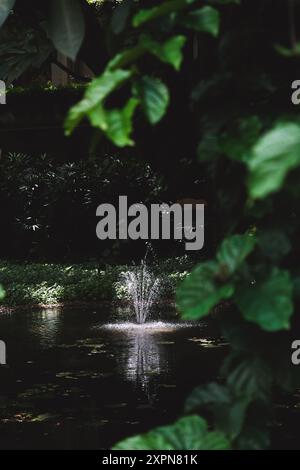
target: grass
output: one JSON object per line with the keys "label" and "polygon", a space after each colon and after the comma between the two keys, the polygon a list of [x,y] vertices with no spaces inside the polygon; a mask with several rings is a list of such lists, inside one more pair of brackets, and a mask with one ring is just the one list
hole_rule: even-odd
{"label": "grass", "polygon": [[[130,266],[108,266],[101,271],[94,263],[68,265],[64,264],[29,263],[13,263],[6,261],[0,261],[0,285],[5,289],[5,297],[0,304],[11,307],[22,305],[39,304],[52,305],[70,302],[90,302],[120,300],[125,300],[127,295],[121,279],[122,272],[128,270]],[[162,296],[172,298],[179,280],[184,277],[189,263],[186,258],[174,258],[176,259],[162,261],[152,267],[163,279]]]}

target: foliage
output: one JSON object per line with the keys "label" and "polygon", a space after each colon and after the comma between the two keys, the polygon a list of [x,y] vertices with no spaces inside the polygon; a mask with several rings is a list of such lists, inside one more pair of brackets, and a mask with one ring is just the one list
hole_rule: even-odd
{"label": "foliage", "polygon": [[[109,155],[82,160],[78,162],[61,162],[46,155],[38,156],[18,154],[8,154],[0,161],[0,206],[2,214],[2,221],[5,231],[2,235],[3,245],[0,256],[14,256],[15,260],[29,257],[37,259],[57,259],[58,257],[74,261],[89,257],[97,258],[105,263],[108,258],[112,259],[122,251],[122,247],[109,240],[101,245],[95,235],[96,209],[99,204],[109,201],[118,208],[118,194],[127,194],[128,198],[134,202],[139,198],[147,203],[159,197],[164,188],[165,183],[157,173],[153,172],[148,164],[130,157],[126,159],[115,155]],[[123,250],[132,253],[136,248],[131,251],[127,243]],[[78,228],[83,226],[87,228],[84,232]],[[82,253],[81,258],[77,253]]]}
{"label": "foliage", "polygon": [[[284,73],[283,57],[277,54],[274,47],[277,28],[266,26],[270,9],[263,3],[260,13],[260,32],[265,31],[259,43],[256,3],[219,1],[198,8],[197,2],[186,0],[175,0],[161,3],[149,9],[132,9],[132,17],[126,10],[126,20],[120,29],[130,25],[136,32],[130,46],[115,55],[108,63],[104,73],[89,85],[82,101],[72,109],[66,122],[66,129],[69,134],[80,119],[86,117],[117,145],[133,145],[132,128],[128,123],[117,134],[109,125],[110,99],[117,95],[127,99],[138,96],[140,106],[151,125],[159,122],[168,108],[165,76],[170,77],[170,71],[160,75],[155,65],[149,90],[149,69],[142,67],[142,58],[154,55],[160,62],[171,65],[186,79],[188,69],[183,69],[186,51],[193,37],[192,31],[201,31],[198,41],[198,48],[204,56],[208,32],[214,39],[221,30],[220,38],[211,46],[213,51],[207,61],[209,73],[201,74],[197,68],[191,95],[190,120],[197,123],[198,157],[210,174],[216,191],[214,209],[223,212],[222,224],[218,228],[218,246],[212,259],[198,265],[183,282],[177,293],[178,306],[184,318],[199,319],[210,313],[211,309],[223,299],[231,299],[232,313],[220,313],[218,317],[221,332],[231,343],[231,352],[221,368],[222,382],[208,385],[195,391],[187,401],[186,412],[211,411],[211,421],[214,431],[225,435],[233,449],[260,449],[270,446],[268,425],[271,421],[273,392],[279,389],[292,390],[299,381],[298,369],[291,367],[289,333],[297,322],[296,309],[297,301],[296,288],[299,277],[297,239],[300,229],[297,202],[299,195],[299,118],[288,106],[289,96],[285,96],[286,102],[285,111],[280,93],[288,75]],[[170,448],[170,444],[164,440],[166,433],[188,432],[185,426],[191,417],[168,428],[159,428],[143,436],[133,438],[118,444],[115,448]],[[110,89],[102,87],[93,95],[97,82],[102,84],[107,74],[112,77]],[[123,110],[114,108],[115,117],[122,115]],[[274,67],[281,71],[280,77],[274,77]],[[98,117],[93,119],[96,98]],[[220,29],[219,24],[224,16],[224,26]],[[234,21],[226,14],[229,8]],[[274,113],[270,111],[277,103],[278,107]],[[203,448],[202,442],[197,442],[198,449]],[[250,114],[254,107],[258,115]]]}
{"label": "foliage", "polygon": [[[91,301],[95,302],[105,300],[122,301],[127,300],[128,296],[121,279],[122,273],[131,268],[127,265],[120,265],[99,267],[98,263],[92,262],[81,264],[33,263],[24,264],[0,261],[0,282],[5,288],[5,298],[3,289],[0,288],[0,301],[7,306],[15,306],[37,304],[53,305],[66,302],[86,302]],[[153,269],[159,277],[163,271],[162,283],[163,287],[162,295],[173,300],[177,284],[186,274],[188,263],[187,258],[173,258],[159,261],[153,265]]]}
{"label": "foliage", "polygon": [[[215,252],[210,260],[197,266],[178,289],[178,306],[185,318],[202,319],[221,299],[231,299],[233,312],[220,312],[218,319],[221,332],[231,345],[231,351],[222,365],[220,381],[196,390],[187,401],[186,413],[208,412],[212,431],[208,432],[203,419],[192,416],[179,420],[177,424],[119,443],[116,448],[174,448],[174,440],[187,447],[212,448],[205,438],[219,436],[213,448],[260,449],[270,447],[269,425],[274,411],[272,401],[276,391],[293,391],[299,384],[299,370],[291,365],[290,352],[291,340],[299,325],[299,256],[298,241],[300,232],[299,193],[300,160],[299,139],[299,117],[296,108],[291,109],[288,87],[295,78],[292,58],[299,56],[299,47],[293,38],[298,2],[214,0],[205,4],[191,0],[169,0],[148,8],[141,8],[139,2],[128,2],[115,11],[112,28],[115,39],[112,55],[103,72],[88,85],[83,99],[71,109],[66,121],[66,131],[69,135],[82,119],[87,118],[93,126],[118,146],[132,146],[137,139],[134,134],[135,122],[140,123],[140,109],[151,125],[160,123],[170,104],[184,103],[180,93],[172,94],[172,79],[179,76],[182,84],[188,82],[192,93],[188,96],[189,124],[195,128],[194,155],[198,157],[202,169],[210,175],[214,190],[213,212],[222,215],[218,221]],[[184,125],[178,118],[174,126],[175,131],[182,132]],[[290,48],[278,44],[292,42]],[[79,45],[74,41],[74,54]],[[191,427],[196,441],[191,439]]]}
{"label": "foliage", "polygon": [[217,432],[209,432],[207,424],[204,419],[198,416],[190,416],[182,418],[172,425],[158,428],[143,435],[129,438],[116,445],[113,449],[118,450],[183,450],[228,450],[230,445],[224,434]]}

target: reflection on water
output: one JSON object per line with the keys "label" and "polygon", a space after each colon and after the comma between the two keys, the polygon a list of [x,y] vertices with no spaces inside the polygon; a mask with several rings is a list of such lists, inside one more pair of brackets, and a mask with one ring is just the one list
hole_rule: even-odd
{"label": "reflection on water", "polygon": [[29,331],[36,338],[39,343],[41,348],[44,349],[52,347],[57,343],[58,336],[62,319],[61,316],[61,311],[57,307],[52,309],[45,309],[37,313],[33,318],[30,324]]}
{"label": "reflection on water", "polygon": [[22,312],[0,317],[1,338],[7,343],[8,367],[0,370],[0,449],[39,448],[48,449],[106,449],[123,437],[141,432],[152,427],[175,419],[183,408],[184,399],[194,386],[207,381],[216,370],[220,355],[216,348],[204,348],[198,338],[207,337],[207,326],[184,325],[172,323],[154,322],[141,326],[131,323],[111,323],[115,310],[95,309],[62,310],[56,309]]}
{"label": "reflection on water", "polygon": [[163,341],[166,334],[174,333],[177,330],[185,328],[195,327],[195,324],[183,323],[174,323],[158,321],[156,322],[149,322],[142,325],[134,323],[113,323],[104,325],[102,328],[109,331],[113,334],[124,335],[127,347],[119,358],[119,369],[120,373],[127,380],[134,383],[135,387],[143,391],[148,399],[149,403],[153,404],[156,398],[158,385],[154,379],[160,376],[163,371],[164,380],[166,380],[172,367],[173,357],[169,348],[176,343],[173,341]]}
{"label": "reflection on water", "polygon": [[[127,379],[134,382],[137,387],[141,387],[141,389],[145,391],[151,401],[149,384],[153,374],[159,374],[161,371],[161,364],[162,360],[155,335],[151,334],[146,330],[141,330],[132,335],[131,336],[130,345],[128,349],[128,356],[126,364],[125,373]],[[168,370],[167,361],[165,361],[164,368],[166,374]]]}

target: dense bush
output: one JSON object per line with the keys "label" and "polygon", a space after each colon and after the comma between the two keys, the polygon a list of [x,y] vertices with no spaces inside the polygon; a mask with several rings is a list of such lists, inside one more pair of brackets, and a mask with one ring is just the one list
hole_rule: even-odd
{"label": "dense bush", "polygon": [[[93,258],[104,261],[108,259],[112,261],[120,256],[120,245],[116,242],[100,242],[96,237],[95,230],[97,222],[96,209],[99,204],[109,202],[118,207],[118,197],[123,194],[128,196],[128,200],[133,202],[142,201],[146,204],[160,197],[164,190],[164,184],[161,178],[153,172],[148,164],[130,157],[126,159],[108,155],[102,159],[96,158],[83,161],[62,163],[45,156],[35,157],[18,154],[9,154],[0,161],[0,206],[3,230],[0,251],[1,257],[56,259],[66,259],[70,260]],[[142,242],[139,248],[135,246],[128,250],[128,245],[123,250],[123,259],[129,259],[130,255],[143,255],[145,248]]]}
{"label": "dense bush", "polygon": [[[42,304],[53,305],[66,302],[95,302],[105,300],[126,300],[128,295],[122,279],[122,273],[128,270],[130,266],[107,266],[101,270],[95,263],[78,264],[72,265],[38,263],[16,264],[9,262],[0,262],[0,283],[5,289],[5,297],[2,303],[7,306],[15,306],[31,304]],[[151,266],[153,270],[161,280],[161,297],[175,300],[175,291],[179,281],[185,276],[191,262],[185,258],[174,258],[169,260],[157,262]]]}

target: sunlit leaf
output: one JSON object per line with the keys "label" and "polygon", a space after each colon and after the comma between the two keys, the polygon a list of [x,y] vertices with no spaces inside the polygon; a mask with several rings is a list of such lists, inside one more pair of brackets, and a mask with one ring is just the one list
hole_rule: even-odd
{"label": "sunlit leaf", "polygon": [[82,100],[70,109],[70,110],[65,123],[66,134],[69,135],[84,117],[91,113],[91,116],[98,105],[98,107],[100,113],[102,103],[107,96],[117,87],[131,76],[131,72],[126,70],[119,69],[112,71],[108,70],[99,77],[93,80],[89,85]]}
{"label": "sunlit leaf", "polygon": [[0,301],[2,301],[4,299],[5,295],[5,291],[1,285],[0,286]]}
{"label": "sunlit leaf", "polygon": [[263,198],[276,191],[281,187],[288,172],[294,168],[300,165],[300,125],[295,123],[280,123],[273,129],[265,134],[256,144],[250,157],[247,162],[249,170],[248,188],[251,196],[256,199]]}

